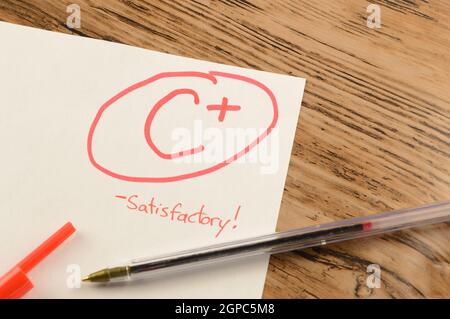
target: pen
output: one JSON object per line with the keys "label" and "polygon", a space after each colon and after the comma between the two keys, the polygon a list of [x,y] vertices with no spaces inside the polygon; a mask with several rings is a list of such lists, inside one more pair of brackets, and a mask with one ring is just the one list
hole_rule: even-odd
{"label": "pen", "polygon": [[273,254],[302,249],[390,232],[415,227],[431,224],[450,221],[450,200],[419,207],[397,210],[385,213],[355,218],[314,226],[297,229],[235,241],[223,244],[218,244],[156,257],[131,260],[129,263],[116,267],[106,268],[93,273],[83,278],[83,282],[98,282],[105,283],[120,280],[128,280],[159,275],[163,273],[186,270],[215,263],[219,263],[236,259],[265,254]]}

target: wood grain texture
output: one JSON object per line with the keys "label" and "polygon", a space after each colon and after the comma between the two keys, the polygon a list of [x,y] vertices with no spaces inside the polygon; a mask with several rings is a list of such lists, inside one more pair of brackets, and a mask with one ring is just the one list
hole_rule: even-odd
{"label": "wood grain texture", "polygon": [[[154,50],[244,67],[304,77],[307,83],[279,219],[278,230],[309,225],[450,199],[450,43],[450,1],[387,0],[371,1],[381,5],[382,29],[369,29],[366,25],[366,1],[358,0],[313,1],[303,0],[252,1],[242,0],[215,1],[149,0],[136,1],[52,0],[1,0],[0,5],[0,20],[56,31],[129,44]],[[444,224],[426,228],[298,252],[273,256],[270,263],[263,297],[307,298],[412,297],[450,297],[450,225]],[[367,266],[373,263],[380,264],[382,271],[382,288],[370,290],[365,284]],[[66,27],[66,6],[71,3],[79,4],[82,11],[81,29],[71,30]]]}

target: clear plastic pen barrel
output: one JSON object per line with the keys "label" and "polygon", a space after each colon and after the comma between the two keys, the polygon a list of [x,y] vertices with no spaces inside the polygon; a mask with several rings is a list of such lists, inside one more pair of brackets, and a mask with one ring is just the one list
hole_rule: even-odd
{"label": "clear plastic pen barrel", "polygon": [[132,260],[128,266],[128,274],[130,279],[160,275],[164,273],[184,271],[213,264],[229,263],[241,258],[267,254],[272,254],[313,247],[336,242],[375,235],[398,230],[430,224],[450,221],[450,201],[415,208],[398,210],[364,217],[349,219],[331,223],[267,235],[199,248],[156,257]]}

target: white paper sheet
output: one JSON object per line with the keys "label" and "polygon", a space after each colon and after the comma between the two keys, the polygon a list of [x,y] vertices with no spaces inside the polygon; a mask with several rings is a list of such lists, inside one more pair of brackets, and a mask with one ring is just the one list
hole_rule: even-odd
{"label": "white paper sheet", "polygon": [[[304,79],[234,67],[165,54],[119,44],[51,32],[0,22],[0,164],[0,273],[5,272],[66,221],[71,221],[79,231],[29,274],[36,287],[27,297],[64,298],[187,298],[260,298],[262,293],[268,262],[268,257],[253,258],[228,265],[220,265],[188,273],[105,288],[92,285],[77,286],[80,275],[128,259],[155,255],[274,232],[305,83]],[[191,148],[197,153],[178,157],[172,155]]]}

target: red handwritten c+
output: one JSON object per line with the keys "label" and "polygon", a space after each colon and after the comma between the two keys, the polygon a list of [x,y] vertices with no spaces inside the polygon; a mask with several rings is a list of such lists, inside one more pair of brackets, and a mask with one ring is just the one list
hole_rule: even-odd
{"label": "red handwritten c+", "polygon": [[[111,98],[102,105],[96,115],[90,127],[87,142],[87,151],[91,164],[97,169],[105,174],[114,178],[130,182],[151,183],[161,183],[178,181],[197,177],[211,173],[224,167],[246,154],[268,136],[276,125],[278,118],[278,106],[277,101],[272,91],[266,86],[260,82],[251,78],[245,76],[217,71],[212,71],[208,73],[190,71],[185,72],[168,72],[160,73],[147,79],[132,85],[118,93]],[[96,128],[105,111],[117,101],[126,95],[132,92],[157,81],[166,78],[176,78],[178,77],[199,77],[209,80],[212,84],[216,85],[220,77],[241,81],[253,85],[266,93],[272,103],[273,115],[272,119],[268,127],[253,141],[235,154],[221,162],[200,170],[177,175],[161,177],[141,176],[130,176],[113,171],[100,164],[95,158],[93,150],[93,140]],[[159,109],[176,96],[182,94],[191,94],[194,98],[194,103],[198,105],[199,99],[199,95],[194,91],[188,88],[175,90],[170,93],[157,102],[150,112],[145,123],[144,134],[146,140],[151,149],[161,158],[169,160],[182,156],[191,155],[203,151],[204,146],[200,145],[191,149],[172,154],[162,152],[154,143],[151,137],[150,130],[152,121]],[[233,106],[232,110],[237,110],[237,107]]]}

